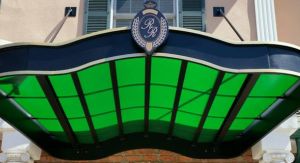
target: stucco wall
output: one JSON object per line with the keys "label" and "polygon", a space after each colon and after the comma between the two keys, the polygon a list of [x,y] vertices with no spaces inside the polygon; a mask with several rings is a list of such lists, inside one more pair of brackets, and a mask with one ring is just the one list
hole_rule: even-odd
{"label": "stucco wall", "polygon": [[[0,8],[0,38],[14,42],[43,42],[48,35],[61,20],[64,16],[65,8],[70,6],[80,8],[83,4],[83,0],[70,0],[66,1],[62,0],[2,0]],[[68,19],[57,37],[55,41],[68,40],[82,34],[82,25],[83,13],[82,15],[83,10],[80,10],[76,17],[72,17]]]}
{"label": "stucco wall", "polygon": [[223,17],[213,17],[213,7],[225,7],[225,14],[235,27],[237,30],[245,40],[257,40],[256,24],[255,15],[255,11],[254,0],[206,0],[206,28],[208,33],[211,33],[224,39],[230,40],[234,40],[239,41],[239,39],[232,29],[230,27]]}
{"label": "stucco wall", "polygon": [[299,10],[300,4],[300,0],[275,0],[275,7],[277,26],[278,37],[279,41],[281,41],[291,43],[300,46],[300,8]]}

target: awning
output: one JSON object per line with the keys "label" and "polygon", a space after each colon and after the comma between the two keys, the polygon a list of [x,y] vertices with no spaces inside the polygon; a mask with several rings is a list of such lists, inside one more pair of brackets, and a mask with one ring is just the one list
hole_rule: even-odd
{"label": "awning", "polygon": [[171,28],[168,41],[151,56],[144,54],[131,38],[129,30],[123,28],[115,30],[100,32],[65,44],[57,45],[13,44],[0,48],[0,105],[1,109],[0,116],[47,152],[56,157],[72,160],[101,158],[124,150],[142,148],[156,148],[170,150],[178,153],[197,158],[227,158],[237,156],[248,149],[279,124],[295,112],[300,106],[300,49],[291,45],[260,43],[231,43],[220,40],[203,33],[184,29]]}

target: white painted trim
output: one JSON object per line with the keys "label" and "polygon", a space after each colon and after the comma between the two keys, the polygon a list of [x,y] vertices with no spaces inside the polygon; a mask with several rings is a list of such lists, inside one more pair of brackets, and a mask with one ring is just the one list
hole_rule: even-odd
{"label": "white painted trim", "polygon": [[108,20],[110,20],[109,24],[110,22],[109,29],[111,29],[113,28],[114,21],[113,17],[114,19],[114,0],[111,0],[110,3],[110,19]]}
{"label": "white painted trim", "polygon": [[274,0],[255,0],[255,5],[256,21],[257,33],[257,37],[259,41],[278,41],[277,34],[276,20],[275,13]]}

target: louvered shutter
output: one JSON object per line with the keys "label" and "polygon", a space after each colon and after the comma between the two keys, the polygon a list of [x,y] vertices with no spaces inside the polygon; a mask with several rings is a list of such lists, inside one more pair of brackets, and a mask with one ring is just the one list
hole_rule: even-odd
{"label": "louvered shutter", "polygon": [[86,33],[97,32],[95,31],[103,30],[108,28],[108,14],[108,0],[88,0],[87,3],[86,27],[85,29]]}
{"label": "louvered shutter", "polygon": [[180,26],[186,28],[204,31],[205,29],[204,25],[203,21],[204,23],[203,17],[204,19],[204,4],[203,6],[204,0],[182,0],[181,4],[182,10],[180,16]]}

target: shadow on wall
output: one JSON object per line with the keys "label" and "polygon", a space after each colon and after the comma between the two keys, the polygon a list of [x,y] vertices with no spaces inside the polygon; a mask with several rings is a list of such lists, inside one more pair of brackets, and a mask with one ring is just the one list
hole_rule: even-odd
{"label": "shadow on wall", "polygon": [[206,0],[206,15],[207,32],[229,39],[239,40],[237,36],[223,17],[213,17],[213,7],[225,7],[225,14],[230,21],[237,30],[242,36],[246,40],[257,40],[256,31],[255,8],[253,0],[221,0],[223,1],[217,0]]}

